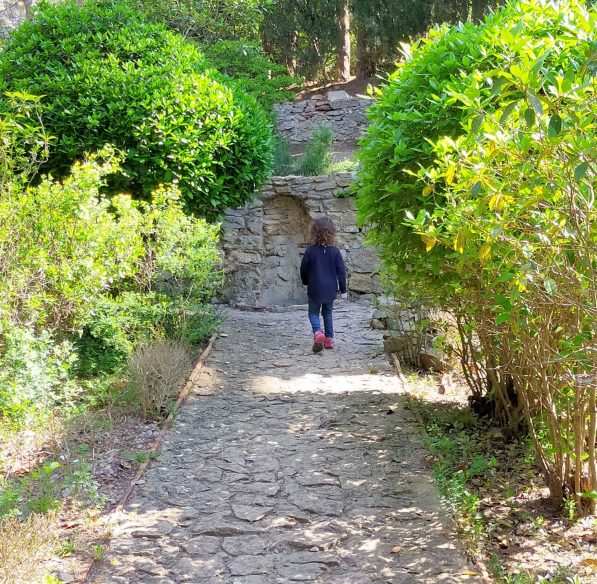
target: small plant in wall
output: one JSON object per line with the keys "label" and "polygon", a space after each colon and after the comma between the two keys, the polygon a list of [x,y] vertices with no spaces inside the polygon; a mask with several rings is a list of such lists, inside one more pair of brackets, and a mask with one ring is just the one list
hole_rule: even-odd
{"label": "small plant in wall", "polygon": [[325,125],[321,125],[312,133],[306,146],[305,152],[299,164],[299,174],[309,176],[325,174],[328,170],[332,163],[332,157],[331,153],[333,134],[330,128]]}

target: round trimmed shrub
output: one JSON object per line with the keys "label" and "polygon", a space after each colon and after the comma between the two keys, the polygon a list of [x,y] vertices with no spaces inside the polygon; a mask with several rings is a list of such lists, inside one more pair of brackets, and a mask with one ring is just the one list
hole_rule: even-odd
{"label": "round trimmed shrub", "polygon": [[255,100],[234,86],[233,82],[213,71],[195,45],[161,25],[149,22],[124,0],[89,1],[81,3],[40,4],[33,18],[24,22],[13,34],[0,59],[0,92],[17,91],[44,96],[43,123],[48,132],[55,136],[49,159],[42,170],[61,176],[67,173],[73,161],[110,143],[123,151],[125,156],[121,171],[109,181],[108,192],[129,191],[140,198],[146,196],[160,183],[178,183],[188,210],[211,218],[227,207],[244,204],[267,177],[272,163],[272,132],[267,117]]}
{"label": "round trimmed shrub", "polygon": [[481,24],[461,23],[456,26],[435,28],[412,46],[397,70],[377,92],[375,102],[368,112],[370,123],[359,152],[360,168],[358,175],[359,191],[357,202],[361,222],[372,226],[370,237],[380,248],[393,285],[399,285],[401,294],[419,293],[420,289],[411,285],[415,277],[421,282],[426,294],[439,287],[440,295],[448,277],[441,267],[454,251],[435,248],[431,256],[416,230],[407,221],[408,217],[426,218],[436,213],[434,219],[439,220],[444,203],[441,181],[436,182],[432,190],[419,174],[420,168],[432,165],[436,157],[433,143],[444,137],[454,139],[481,125],[482,116],[468,116],[471,109],[495,111],[502,109],[516,97],[525,97],[525,90],[512,93],[505,82],[531,61],[535,67],[558,71],[577,69],[584,60],[593,32],[586,23],[587,6],[583,0],[525,0],[510,2],[500,11],[487,17]]}

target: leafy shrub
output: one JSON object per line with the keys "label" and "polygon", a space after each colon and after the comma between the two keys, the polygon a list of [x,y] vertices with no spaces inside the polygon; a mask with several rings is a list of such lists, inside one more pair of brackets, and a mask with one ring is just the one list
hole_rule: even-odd
{"label": "leafy shrub", "polygon": [[286,176],[294,174],[297,172],[295,159],[292,154],[290,141],[284,137],[278,137],[276,140],[276,147],[274,157],[274,175],[279,176]]}
{"label": "leafy shrub", "polygon": [[227,87],[220,77],[207,70],[208,64],[197,48],[190,42],[160,25],[149,22],[124,0],[88,1],[40,5],[35,14],[15,31],[0,58],[0,91],[23,91],[44,96],[43,124],[56,138],[44,170],[64,176],[75,160],[110,143],[125,153],[121,171],[109,180],[108,193],[128,190],[138,197],[146,196],[161,183],[178,182],[188,210],[213,217],[227,207],[243,204],[268,175],[272,156],[271,127],[266,115],[251,96]]}
{"label": "leafy shrub", "polygon": [[[210,298],[223,279],[217,245],[219,227],[184,213],[180,192],[175,188],[160,187],[151,202],[135,202],[128,196],[102,197],[99,191],[107,173],[118,169],[118,160],[111,149],[73,166],[72,174],[59,183],[45,176],[38,186],[25,188],[19,176],[15,184],[8,182],[0,202],[0,410],[2,424],[20,425],[35,421],[58,407],[66,414],[92,385],[87,379],[121,369],[137,344],[170,335],[200,343],[215,320],[207,315],[199,324],[199,316],[207,312],[200,306]],[[11,156],[14,150],[0,152],[0,159]],[[6,145],[14,135],[9,133]]]}
{"label": "leafy shrub", "polygon": [[110,289],[114,282],[135,275],[145,251],[141,234],[143,218],[135,203],[125,196],[119,196],[109,200],[98,196],[106,174],[117,168],[117,163],[110,149],[102,152],[103,162],[96,157],[74,165],[71,175],[62,182],[57,182],[45,177],[38,186],[6,193],[0,199],[0,306],[15,322],[32,322],[52,330],[75,331],[80,327],[94,300]]}
{"label": "leafy shrub", "polygon": [[44,132],[41,122],[39,103],[40,98],[21,93],[9,93],[6,96],[10,111],[7,115],[0,116],[0,135],[2,139],[0,146],[0,189],[4,194],[10,189],[21,187],[29,182],[41,163],[46,160],[48,152],[49,136]]}
{"label": "leafy shrub", "polygon": [[321,125],[310,137],[305,149],[305,152],[300,161],[299,170],[299,174],[309,176],[322,174],[331,166],[332,160],[331,151],[333,135],[331,129],[327,126]]}
{"label": "leafy shrub", "polygon": [[594,43],[597,12],[582,2],[528,0],[511,4],[477,28],[470,25],[436,31],[415,46],[410,60],[391,78],[371,113],[372,125],[363,145],[360,206],[362,219],[373,222],[374,234],[399,291],[422,289],[433,293],[438,304],[457,313],[469,359],[468,373],[487,378],[497,403],[511,425],[523,414],[553,499],[572,498],[578,513],[594,512],[597,488],[594,377],[595,278],[594,273],[595,242],[594,183],[596,173]]}
{"label": "leafy shrub", "polygon": [[182,388],[184,381],[192,366],[191,354],[188,345],[182,341],[164,340],[136,348],[129,358],[128,366],[130,373],[132,387],[135,392],[143,416],[148,419],[161,419],[167,416],[169,407],[175,400],[178,393]]}
{"label": "leafy shrub", "polygon": [[7,422],[17,425],[21,423],[34,422],[36,418],[58,403],[65,409],[77,395],[79,387],[71,380],[71,372],[76,362],[76,356],[72,344],[66,341],[57,342],[47,330],[37,335],[30,327],[18,326],[12,323],[6,323],[0,326],[0,412]]}
{"label": "leafy shrub", "polygon": [[162,185],[152,193],[152,204],[142,206],[148,225],[146,234],[147,246],[145,260],[137,278],[137,283],[142,285],[146,290],[154,290],[159,292],[160,284],[167,284],[170,295],[174,294],[195,301],[203,301],[212,297],[214,293],[223,283],[223,274],[220,268],[220,254],[217,246],[219,238],[219,227],[199,218],[186,215],[182,205],[182,197],[179,188],[167,188]]}
{"label": "leafy shrub", "polygon": [[222,319],[210,305],[199,304],[192,302],[173,304],[168,312],[165,328],[166,334],[168,338],[181,340],[194,347],[201,347],[207,342],[216,329]]}
{"label": "leafy shrub", "polygon": [[182,2],[175,0],[135,0],[134,5],[147,14],[148,18],[160,23],[166,23],[168,27],[178,31],[186,37],[194,39],[203,45],[210,46],[220,41],[250,39],[259,39],[259,29],[263,11],[263,0],[186,0]]}
{"label": "leafy shrub", "polygon": [[126,291],[114,297],[107,295],[97,298],[87,315],[83,331],[76,343],[79,356],[77,367],[78,376],[91,377],[103,373],[112,373],[125,365],[128,356],[138,343],[147,342],[153,338],[163,336],[163,326],[168,310],[168,303],[166,298],[155,293],[143,293],[131,291]]}
{"label": "leafy shrub", "polygon": [[280,102],[292,100],[300,86],[300,79],[287,75],[285,67],[274,63],[265,55],[261,47],[255,42],[240,40],[227,40],[218,42],[210,46],[205,47],[205,57],[214,68],[235,80],[244,91],[253,96],[268,112],[273,113],[273,105]]}
{"label": "leafy shrub", "polygon": [[[445,136],[456,137],[467,131],[461,124],[467,116],[456,94],[466,94],[469,104],[481,99],[486,107],[495,110],[503,102],[500,73],[511,68],[510,56],[514,53],[522,55],[526,43],[532,45],[536,53],[541,46],[547,51],[551,36],[561,39],[562,47],[554,47],[542,57],[540,66],[566,69],[574,64],[569,48],[577,45],[578,51],[573,51],[577,57],[581,50],[564,17],[565,7],[570,7],[574,15],[571,26],[586,36],[579,12],[584,10],[582,0],[560,1],[551,9],[541,0],[526,0],[522,3],[512,2],[503,10],[487,17],[481,25],[462,23],[455,27],[436,27],[406,51],[404,60],[389,78],[387,84],[374,89],[375,103],[367,110],[370,123],[359,153],[361,164],[357,179],[360,185],[358,203],[360,221],[372,225],[371,239],[378,243],[396,282],[401,282],[408,290],[416,269],[416,278],[425,279],[426,294],[432,292],[438,284],[442,285],[441,260],[449,251],[441,255],[438,249],[431,263],[422,248],[420,238],[404,223],[405,213],[433,212],[441,202],[441,189],[437,188],[431,194],[427,184],[416,176],[419,168],[433,163],[435,154],[432,142]],[[470,87],[470,76],[487,80]]]}

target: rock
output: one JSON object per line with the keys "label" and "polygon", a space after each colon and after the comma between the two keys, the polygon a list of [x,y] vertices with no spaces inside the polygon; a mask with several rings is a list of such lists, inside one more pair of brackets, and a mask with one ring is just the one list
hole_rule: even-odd
{"label": "rock", "polygon": [[375,273],[379,271],[380,267],[378,256],[373,248],[364,248],[362,249],[352,250],[349,255],[348,261],[350,268],[358,272]]}
{"label": "rock", "polygon": [[181,558],[174,564],[170,567],[170,572],[176,574],[177,581],[188,581],[197,582],[209,577],[211,582],[215,582],[213,579],[226,573],[226,567],[222,556],[216,555],[209,558]]}
{"label": "rock", "polygon": [[223,226],[224,230],[243,229],[245,226],[245,220],[243,216],[229,215],[227,214],[224,219]]}
{"label": "rock", "polygon": [[387,323],[383,320],[373,318],[373,319],[370,320],[370,325],[372,329],[377,330],[385,330],[387,327]]}
{"label": "rock", "polygon": [[242,536],[238,536],[228,537],[223,540],[222,547],[227,553],[233,556],[250,555],[254,555],[262,553],[264,550],[264,541],[262,537],[253,535],[246,535]]}
{"label": "rock", "polygon": [[426,352],[422,352],[419,357],[419,361],[422,369],[426,371],[432,371],[440,373],[447,371],[449,367],[442,357]]}
{"label": "rock", "polygon": [[248,575],[250,576],[235,577],[231,584],[272,584],[272,580],[271,580],[266,577],[259,575]]}
{"label": "rock", "polygon": [[302,492],[288,498],[290,502],[301,510],[317,514],[336,516],[341,515],[343,508],[342,502],[340,501],[329,498],[323,494],[319,495],[314,493],[308,493]]}
{"label": "rock", "polygon": [[148,528],[134,531],[130,534],[134,537],[139,538],[158,539],[168,534],[173,530],[174,526],[166,521],[159,521],[157,524]]}
{"label": "rock", "polygon": [[239,519],[244,520],[250,522],[254,522],[258,521],[264,517],[272,510],[272,508],[243,505],[232,505],[232,509],[235,516]]}
{"label": "rock", "polygon": [[282,566],[279,570],[281,576],[287,579],[283,581],[300,582],[316,581],[328,568],[324,564],[310,563],[305,564],[291,564]]}
{"label": "rock", "polygon": [[194,536],[202,536],[200,535],[219,537],[226,537],[244,535],[251,535],[260,533],[260,530],[248,527],[243,524],[235,524],[223,522],[210,526],[200,526],[193,529],[191,533]]}
{"label": "rock", "polygon": [[257,555],[248,555],[234,558],[229,565],[230,572],[232,576],[241,576],[265,574],[270,573],[273,565],[273,561],[271,558]]}
{"label": "rock", "polygon": [[333,102],[341,100],[348,100],[349,96],[347,92],[343,90],[337,90],[335,91],[331,91],[327,92],[327,98],[329,102]]}
{"label": "rock", "polygon": [[372,293],[374,286],[371,274],[363,273],[351,272],[349,278],[349,290],[359,293]]}
{"label": "rock", "polygon": [[220,549],[220,538],[211,536],[201,536],[194,538],[185,538],[185,540],[180,543],[180,549],[191,556],[210,555],[217,553]]}

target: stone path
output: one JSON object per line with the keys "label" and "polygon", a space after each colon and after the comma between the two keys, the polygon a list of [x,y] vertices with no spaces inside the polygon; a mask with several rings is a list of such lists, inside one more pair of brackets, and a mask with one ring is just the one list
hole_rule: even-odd
{"label": "stone path", "polygon": [[185,406],[163,444],[161,455],[134,491],[123,521],[116,527],[103,569],[90,580],[96,583],[200,583],[265,584],[312,582],[320,584],[429,583],[472,581],[465,573],[470,568],[440,519],[439,503],[423,463],[424,451],[412,419],[401,409],[395,376],[381,350],[379,334],[366,326],[372,309],[366,304],[346,303],[336,309],[337,349],[316,355],[311,353],[306,314],[302,310],[279,313],[230,312],[193,397]]}

